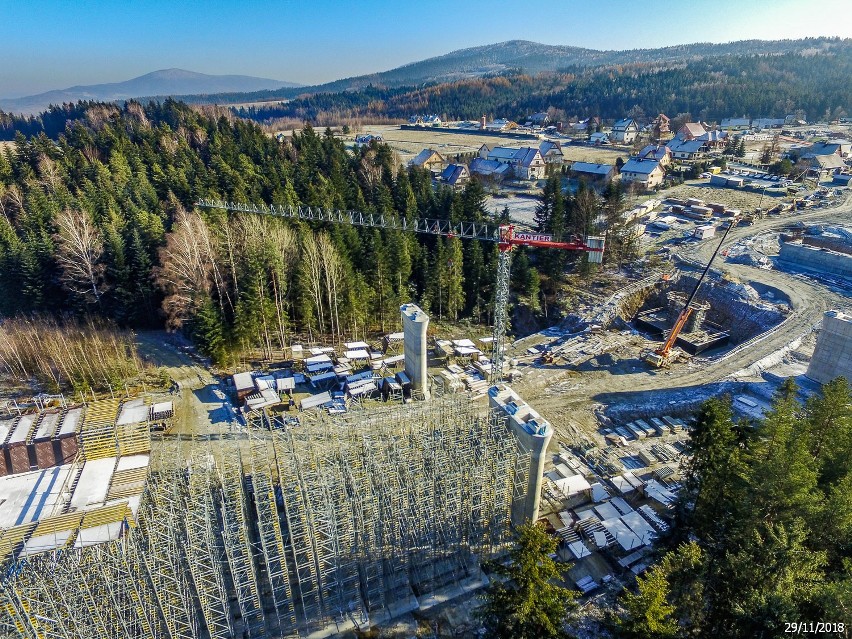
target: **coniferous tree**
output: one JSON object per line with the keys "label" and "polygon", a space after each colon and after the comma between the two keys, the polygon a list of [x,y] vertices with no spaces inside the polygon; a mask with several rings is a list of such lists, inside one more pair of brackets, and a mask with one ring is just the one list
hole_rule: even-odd
{"label": "coniferous tree", "polygon": [[486,629],[485,639],[561,639],[570,637],[563,627],[574,604],[574,592],[553,583],[561,577],[558,564],[549,556],[556,550],[556,541],[540,526],[534,523],[528,523],[518,528],[515,547],[510,551],[508,565],[497,564],[493,567],[495,572],[507,581],[492,580],[482,597],[484,603],[475,613]]}

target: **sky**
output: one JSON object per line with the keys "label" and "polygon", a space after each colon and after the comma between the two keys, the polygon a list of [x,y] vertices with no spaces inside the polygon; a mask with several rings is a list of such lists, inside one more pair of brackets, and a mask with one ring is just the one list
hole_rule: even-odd
{"label": "sky", "polygon": [[591,3],[574,0],[545,0],[535,3],[500,0],[463,0],[432,2],[417,0],[282,0],[262,2],[254,0],[0,0],[0,98],[10,98],[73,86],[126,80],[155,70],[175,67],[209,74],[242,74],[312,84],[384,70],[458,49],[517,39],[601,49],[651,48],[702,41],[725,42],[746,39],[774,39],[825,36],[852,37],[849,0],[597,0]]}

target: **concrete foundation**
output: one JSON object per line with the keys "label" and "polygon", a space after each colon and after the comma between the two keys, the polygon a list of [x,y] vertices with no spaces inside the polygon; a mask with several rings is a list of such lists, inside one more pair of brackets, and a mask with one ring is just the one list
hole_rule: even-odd
{"label": "concrete foundation", "polygon": [[807,376],[820,383],[826,383],[840,376],[845,377],[852,384],[852,315],[835,310],[825,312],[814,353],[807,371]]}
{"label": "concrete foundation", "polygon": [[798,269],[812,270],[845,277],[852,277],[852,256],[842,253],[804,245],[796,242],[787,242],[781,244],[779,256],[779,260],[783,266],[788,266]]}
{"label": "concrete foundation", "polygon": [[401,306],[400,310],[402,318],[404,337],[404,370],[412,382],[412,388],[422,392],[425,398],[429,400],[429,390],[427,366],[428,362],[427,347],[427,332],[429,320],[429,316],[416,305],[409,303]]}
{"label": "concrete foundation", "polygon": [[524,496],[512,505],[512,524],[516,525],[538,520],[545,462],[548,446],[553,434],[553,427],[508,386],[504,384],[498,384],[488,389],[489,407],[498,418],[506,422],[516,437],[519,449],[530,454],[530,462],[527,487]]}

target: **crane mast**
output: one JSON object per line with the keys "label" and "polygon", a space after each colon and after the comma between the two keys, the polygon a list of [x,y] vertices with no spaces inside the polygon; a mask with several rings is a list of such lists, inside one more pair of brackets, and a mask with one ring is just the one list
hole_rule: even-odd
{"label": "crane mast", "polygon": [[490,382],[495,383],[501,380],[505,354],[505,338],[508,321],[508,310],[511,267],[511,251],[516,246],[525,246],[587,252],[590,262],[601,263],[604,249],[604,238],[591,236],[584,239],[573,237],[567,242],[554,240],[551,235],[515,231],[514,226],[464,221],[460,222],[423,218],[408,220],[399,217],[353,211],[328,210],[315,207],[301,207],[236,203],[210,199],[201,199],[195,204],[201,208],[213,208],[235,212],[259,214],[294,219],[390,229],[446,237],[453,237],[498,243],[499,255],[496,282]]}

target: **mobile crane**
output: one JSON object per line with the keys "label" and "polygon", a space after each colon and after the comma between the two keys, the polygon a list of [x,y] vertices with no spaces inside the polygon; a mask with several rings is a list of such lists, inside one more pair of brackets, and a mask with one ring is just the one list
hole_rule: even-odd
{"label": "mobile crane", "polygon": [[499,255],[496,284],[490,383],[502,381],[502,372],[505,355],[505,337],[508,320],[508,309],[511,261],[511,251],[516,246],[525,246],[587,252],[590,263],[602,263],[605,238],[594,236],[583,238],[573,236],[567,241],[555,241],[552,235],[517,231],[513,225],[498,225],[475,222],[453,222],[446,220],[419,218],[409,221],[403,218],[353,211],[327,210],[313,207],[269,206],[201,199],[195,204],[201,208],[216,208],[234,212],[251,213],[313,221],[392,229],[448,237],[453,237],[498,243]]}
{"label": "mobile crane", "polygon": [[734,226],[732,222],[727,228],[686,302],[679,314],[664,345],[645,356],[645,362],[657,368],[667,367],[671,363],[673,347],[679,335],[694,310],[691,305],[713,262],[720,250],[729,232]]}

